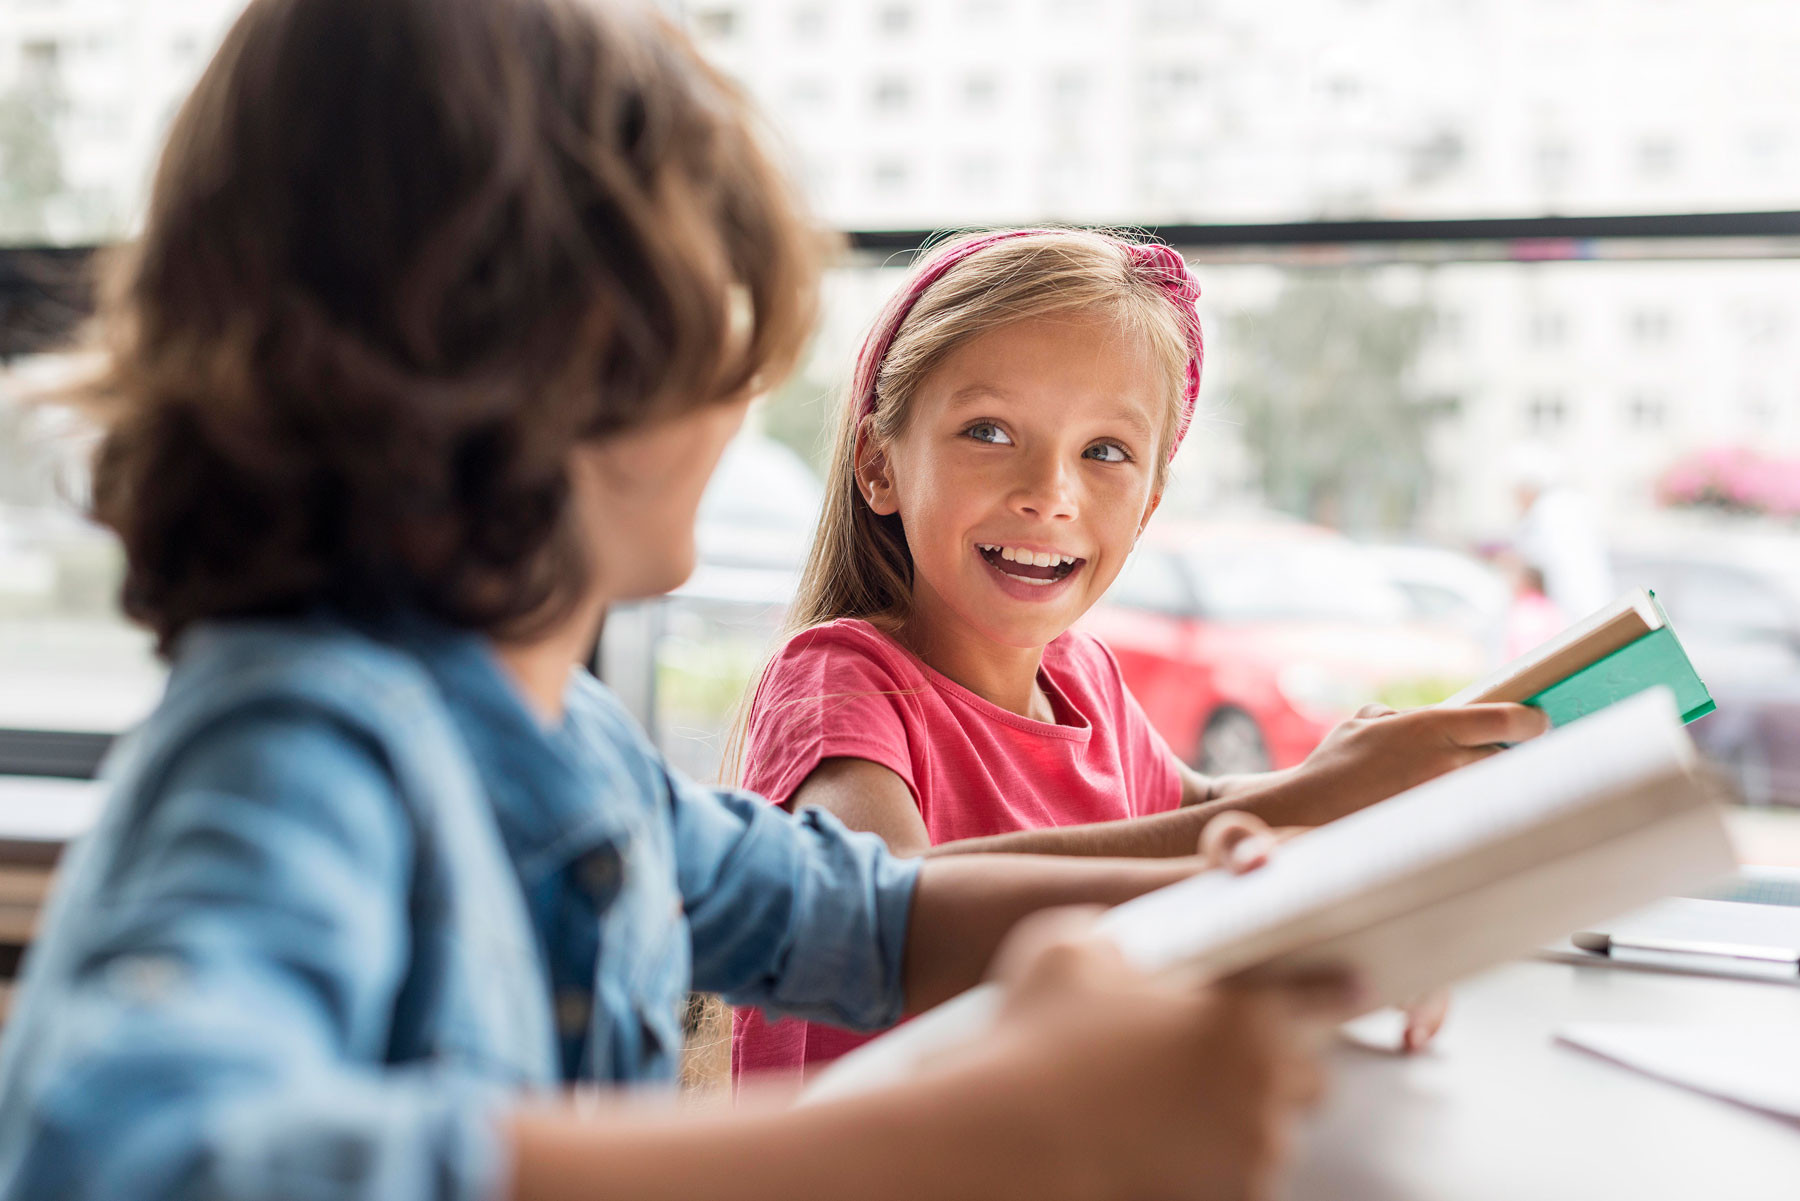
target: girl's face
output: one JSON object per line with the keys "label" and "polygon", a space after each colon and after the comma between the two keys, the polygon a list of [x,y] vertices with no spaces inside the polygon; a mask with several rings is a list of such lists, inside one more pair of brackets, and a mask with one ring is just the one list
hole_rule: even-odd
{"label": "girl's face", "polygon": [[913,621],[923,632],[957,628],[1017,649],[1041,647],[1062,633],[1095,603],[1113,581],[1160,498],[1154,490],[1159,456],[1166,455],[1166,384],[1144,342],[1101,315],[1026,319],[979,335],[957,348],[924,380],[912,400],[905,427],[893,442],[864,452],[857,479],[876,513],[901,515],[915,567]]}

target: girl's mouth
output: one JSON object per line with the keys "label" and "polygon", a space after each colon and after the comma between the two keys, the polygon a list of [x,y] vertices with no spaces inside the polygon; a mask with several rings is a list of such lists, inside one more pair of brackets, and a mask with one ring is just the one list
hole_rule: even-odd
{"label": "girl's mouth", "polygon": [[1065,579],[1086,564],[1086,560],[1076,556],[1034,551],[995,544],[978,544],[977,550],[987,563],[1003,575],[1021,584],[1037,587],[1047,587]]}

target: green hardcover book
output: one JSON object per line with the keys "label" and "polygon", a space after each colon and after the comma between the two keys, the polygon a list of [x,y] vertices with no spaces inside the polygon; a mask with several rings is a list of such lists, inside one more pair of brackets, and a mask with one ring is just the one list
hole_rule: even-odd
{"label": "green hardcover book", "polygon": [[1555,725],[1563,725],[1656,686],[1669,687],[1684,721],[1690,722],[1713,711],[1716,706],[1652,591],[1638,589],[1450,699],[1449,704],[1512,701],[1540,706]]}

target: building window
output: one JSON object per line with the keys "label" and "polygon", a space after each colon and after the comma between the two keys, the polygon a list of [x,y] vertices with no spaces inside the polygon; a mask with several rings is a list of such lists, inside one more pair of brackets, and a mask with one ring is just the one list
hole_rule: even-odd
{"label": "building window", "polygon": [[828,89],[824,80],[813,78],[803,78],[791,81],[786,88],[785,99],[788,107],[798,113],[809,114],[819,112],[828,105]]}
{"label": "building window", "polygon": [[964,105],[970,109],[985,110],[993,107],[997,99],[998,87],[996,79],[989,75],[973,75],[963,80],[962,95]]}
{"label": "building window", "polygon": [[911,6],[906,4],[887,4],[880,9],[877,16],[877,25],[882,34],[888,36],[901,36],[911,31],[913,24],[913,11]]}
{"label": "building window", "polygon": [[1175,107],[1194,102],[1200,90],[1201,76],[1198,67],[1185,63],[1152,65],[1143,76],[1143,95],[1149,105],[1156,108]]}
{"label": "building window", "polygon": [[1551,139],[1539,143],[1535,150],[1535,164],[1537,173],[1544,182],[1553,184],[1564,182],[1569,176],[1573,162],[1573,152],[1569,144],[1559,139]]}
{"label": "building window", "polygon": [[1641,309],[1632,313],[1629,323],[1631,336],[1634,341],[1646,345],[1660,345],[1670,341],[1673,330],[1673,319],[1665,309]]}
{"label": "building window", "polygon": [[1438,309],[1432,311],[1429,318],[1431,336],[1440,346],[1449,347],[1460,345],[1465,335],[1466,327],[1464,316],[1460,311],[1448,309]]}
{"label": "building window", "polygon": [[1660,393],[1645,391],[1633,394],[1629,399],[1627,407],[1628,422],[1635,430],[1660,430],[1667,422],[1667,403]]}
{"label": "building window", "polygon": [[1662,179],[1673,174],[1677,161],[1677,149],[1673,140],[1662,136],[1652,136],[1641,141],[1636,150],[1636,165],[1638,174],[1645,179]]}
{"label": "building window", "polygon": [[873,102],[877,110],[890,113],[902,111],[909,105],[911,98],[911,87],[906,79],[898,77],[886,77],[876,81],[873,92]]}
{"label": "building window", "polygon": [[1566,342],[1568,333],[1567,320],[1563,313],[1551,310],[1540,310],[1531,315],[1528,325],[1528,338],[1534,346],[1544,347],[1560,346]]}
{"label": "building window", "polygon": [[910,171],[907,163],[904,159],[895,158],[881,160],[874,164],[871,173],[871,186],[878,195],[889,196],[904,192],[908,187],[910,180]]}
{"label": "building window", "polygon": [[39,86],[51,80],[56,76],[61,56],[61,49],[58,43],[52,40],[25,41],[20,48],[22,64],[21,73],[28,86]]}
{"label": "building window", "polygon": [[1077,107],[1087,102],[1089,90],[1089,78],[1083,71],[1060,71],[1052,78],[1051,91],[1053,103],[1061,107],[1070,108]]}
{"label": "building window", "polygon": [[739,14],[735,8],[714,6],[696,9],[692,17],[695,36],[707,40],[723,41],[733,38],[739,30]]}
{"label": "building window", "polygon": [[1561,429],[1567,421],[1568,411],[1566,399],[1559,392],[1542,392],[1533,395],[1529,400],[1526,411],[1527,423],[1531,432],[1539,434],[1548,433]]}

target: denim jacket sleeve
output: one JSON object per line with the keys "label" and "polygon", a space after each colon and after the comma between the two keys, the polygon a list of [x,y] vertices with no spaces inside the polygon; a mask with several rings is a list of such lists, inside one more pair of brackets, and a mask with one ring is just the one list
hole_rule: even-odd
{"label": "denim jacket sleeve", "polygon": [[877,1029],[898,1022],[904,1007],[903,955],[919,862],[892,857],[877,835],[851,832],[823,811],[806,810],[796,817],[749,793],[703,788],[671,772],[680,886],[692,936],[695,989],[722,993],[730,1002],[859,1029]]}
{"label": "denim jacket sleeve", "polygon": [[413,844],[405,813],[375,749],[329,719],[304,713],[251,711],[209,729],[182,753],[125,840],[130,853],[84,864],[59,930],[67,972],[32,1015],[27,1046],[17,1046],[0,1140],[0,1196],[7,1198],[203,1197],[484,1199],[496,1193],[502,1155],[496,1125],[497,1094],[484,1084],[419,1066],[383,1064],[393,1008],[409,952],[406,902]]}

